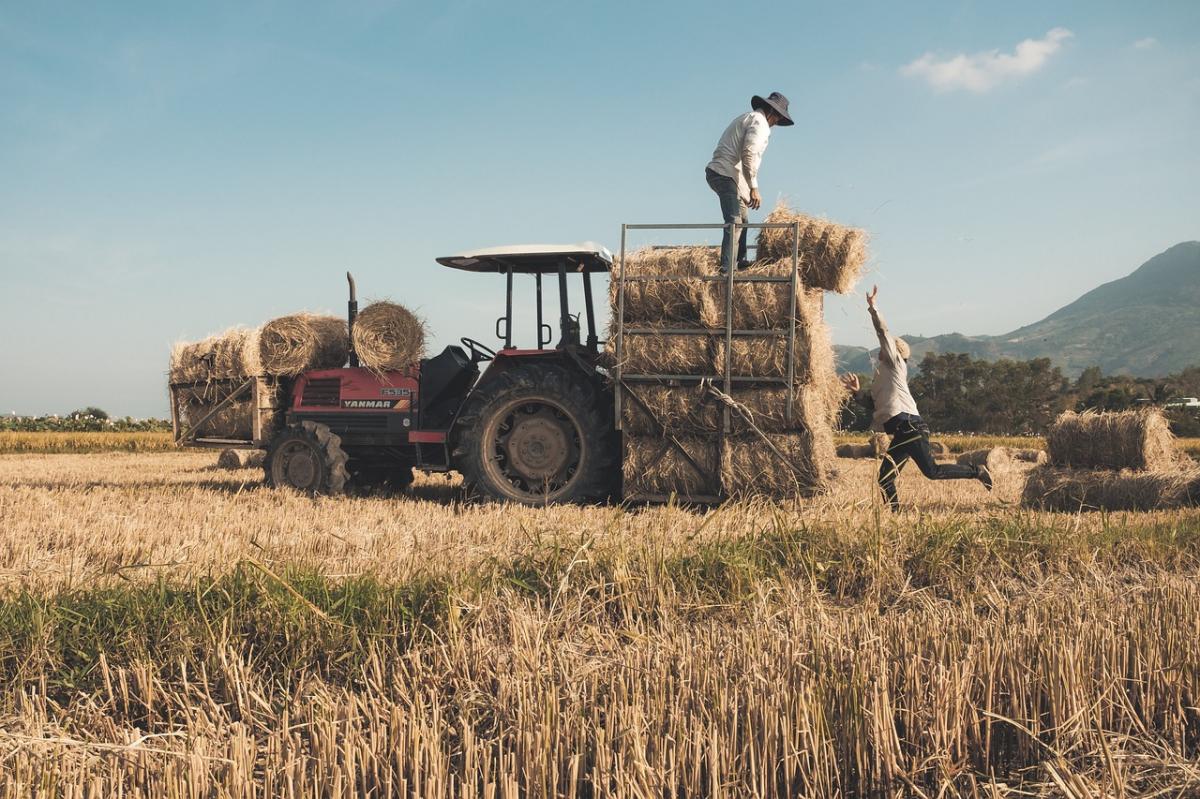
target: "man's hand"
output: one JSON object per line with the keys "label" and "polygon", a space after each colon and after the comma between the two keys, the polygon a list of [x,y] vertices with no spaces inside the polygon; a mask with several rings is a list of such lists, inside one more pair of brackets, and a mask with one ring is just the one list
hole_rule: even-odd
{"label": "man's hand", "polygon": [[877,285],[874,285],[871,291],[866,294],[867,303],[869,308],[872,310],[876,310],[876,298],[878,293],[878,289]]}
{"label": "man's hand", "polygon": [[748,208],[756,210],[761,207],[761,196],[757,188],[752,188],[750,192],[750,198],[748,202]]}
{"label": "man's hand", "polygon": [[850,393],[857,393],[860,389],[860,383],[858,375],[853,373],[841,375],[841,381]]}

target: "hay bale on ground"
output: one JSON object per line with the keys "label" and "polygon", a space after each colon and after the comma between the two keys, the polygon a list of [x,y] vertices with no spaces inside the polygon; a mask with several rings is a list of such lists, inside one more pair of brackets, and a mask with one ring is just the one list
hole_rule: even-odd
{"label": "hay bale on ground", "polygon": [[367,306],[356,316],[352,330],[353,346],[361,364],[366,368],[376,371],[400,370],[416,364],[425,354],[426,332],[424,323],[406,307],[389,301],[377,301]]}
{"label": "hay bale on ground", "polygon": [[1159,409],[1100,413],[1092,411],[1063,413],[1051,426],[1046,437],[1049,462],[1056,466],[1083,469],[1101,469],[1168,470],[1179,466],[1180,460],[1167,421]]}
{"label": "hay bale on ground", "polygon": [[1048,462],[1048,455],[1046,451],[1042,449],[1014,449],[1010,451],[1014,458],[1019,461],[1031,463],[1038,465],[1044,464]]}
{"label": "hay bale on ground", "polygon": [[[711,337],[704,335],[663,335],[646,333],[624,335],[621,362],[623,372],[634,374],[667,374],[708,376],[713,374],[713,345]],[[616,340],[610,340],[609,345],[615,352]]]}
{"label": "hay bale on ground", "polygon": [[886,453],[890,445],[891,437],[885,433],[873,433],[868,442],[872,452],[872,457],[882,458]]}
{"label": "hay bale on ground", "polygon": [[259,368],[248,373],[282,376],[294,376],[311,369],[339,368],[346,363],[349,347],[346,320],[339,317],[306,313],[299,313],[276,318],[263,325],[248,344],[251,351],[246,357],[247,364],[252,366],[256,359]]}
{"label": "hay bale on ground", "polygon": [[942,457],[940,458],[948,457],[950,453],[949,448],[942,442],[934,440],[930,440],[930,447],[932,455],[936,458]]}
{"label": "hay bale on ground", "polygon": [[639,436],[626,434],[624,438],[623,474],[625,496],[678,494],[684,496],[715,494],[717,487],[713,481],[717,478],[720,458],[716,439],[711,437],[678,436],[674,438],[705,473],[700,473],[672,446],[663,438],[656,436]]}
{"label": "hay bale on ground", "polygon": [[[711,247],[682,247],[678,248],[645,249],[626,254],[624,266],[625,282],[625,322],[629,327],[717,327],[718,319],[712,283],[698,278],[716,275],[719,270],[719,250]],[[614,273],[610,282],[609,293],[612,316],[616,318],[618,309],[619,273]],[[664,280],[631,280],[640,277],[669,277]]]}
{"label": "hay bale on ground", "polygon": [[[865,231],[792,211],[781,202],[763,221],[770,223],[799,223],[799,251],[804,285],[846,294],[855,286],[867,256],[867,237]],[[759,231],[757,255],[761,260],[791,260],[793,248],[793,231],[786,229],[763,229]]]}
{"label": "hay bale on ground", "polygon": [[231,470],[237,469],[262,467],[265,460],[265,452],[261,450],[233,449],[226,449],[221,451],[217,461],[218,468]]}
{"label": "hay bale on ground", "polygon": [[199,383],[215,380],[244,378],[257,373],[258,361],[254,360],[248,363],[246,358],[253,355],[253,349],[248,346],[257,331],[236,327],[196,342],[177,342],[172,349],[169,366],[169,381],[176,384]]}
{"label": "hay bale on ground", "polygon": [[1035,509],[1074,512],[1102,510],[1111,511],[1144,511],[1175,508],[1194,505],[1200,500],[1200,470],[1149,471],[1131,470],[1081,470],[1040,465],[1028,472],[1022,497],[1022,505]]}
{"label": "hay bale on ground", "polygon": [[1014,459],[1008,447],[995,447],[993,448],[974,450],[957,455],[956,462],[961,465],[987,466],[991,472],[993,466],[997,468],[1011,468]]}

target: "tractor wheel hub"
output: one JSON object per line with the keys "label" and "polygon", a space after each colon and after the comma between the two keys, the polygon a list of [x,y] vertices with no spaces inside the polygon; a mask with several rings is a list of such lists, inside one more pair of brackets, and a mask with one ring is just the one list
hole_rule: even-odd
{"label": "tractor wheel hub", "polygon": [[540,415],[520,420],[508,437],[507,448],[510,465],[529,480],[542,480],[555,477],[565,469],[570,452],[568,439],[561,425]]}

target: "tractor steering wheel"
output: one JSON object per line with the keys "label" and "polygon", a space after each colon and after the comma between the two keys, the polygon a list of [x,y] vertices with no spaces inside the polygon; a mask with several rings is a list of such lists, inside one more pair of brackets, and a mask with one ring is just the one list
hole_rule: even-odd
{"label": "tractor steering wheel", "polygon": [[490,348],[470,338],[464,337],[460,339],[461,343],[470,350],[472,363],[493,360],[497,353]]}

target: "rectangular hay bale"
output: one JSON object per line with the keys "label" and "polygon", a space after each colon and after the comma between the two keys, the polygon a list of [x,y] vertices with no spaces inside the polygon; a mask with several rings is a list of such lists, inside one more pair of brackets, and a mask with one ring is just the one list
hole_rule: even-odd
{"label": "rectangular hay bale", "polygon": [[[710,335],[665,335],[645,333],[641,334],[627,334],[623,337],[621,359],[622,371],[629,374],[664,374],[709,376],[713,374],[713,344]],[[611,338],[607,345],[615,355],[617,341]]]}
{"label": "rectangular hay bale", "polygon": [[[624,320],[627,327],[716,327],[717,311],[711,282],[699,279],[719,272],[719,250],[709,247],[680,247],[675,248],[645,249],[626,254],[624,266],[625,284]],[[618,313],[620,273],[614,271],[609,286],[610,307],[614,320]],[[668,278],[642,280],[636,278]]]}
{"label": "rectangular hay bale", "polygon": [[[803,281],[805,285],[844,294],[852,290],[867,259],[867,236],[865,231],[793,211],[781,202],[763,221],[770,223],[799,223],[798,249],[802,260]],[[790,229],[761,229],[757,241],[759,258],[769,260],[791,259],[795,237]]]}
{"label": "rectangular hay bale", "polygon": [[[659,384],[634,384],[629,388],[654,416],[652,420],[637,403],[627,399],[622,401],[622,421],[625,432],[637,435],[658,435],[654,419],[676,434],[717,434],[724,404],[711,394],[707,388],[699,386],[666,386]],[[795,388],[792,419],[787,418],[787,389],[782,386],[772,387],[758,386],[733,389],[732,398],[750,413],[752,422],[765,433],[786,432],[804,428],[814,418],[823,420],[823,416],[813,416],[813,410],[804,406],[821,402],[821,397],[802,387]],[[731,432],[751,432],[743,417],[735,411],[731,413]]]}
{"label": "rectangular hay bale", "polygon": [[827,491],[830,486],[835,455],[831,433],[825,442],[819,431],[769,435],[769,440],[780,453],[774,452],[761,437],[749,433],[728,439],[722,457],[722,477],[726,491],[732,496],[762,496],[778,499],[813,496]]}
{"label": "rectangular hay bale", "polygon": [[640,436],[626,434],[623,443],[624,455],[623,460],[624,496],[679,494],[684,497],[715,494],[718,488],[715,482],[720,461],[717,440],[711,437],[675,436],[676,441],[701,468],[704,474],[697,471],[676,448],[659,436]]}

